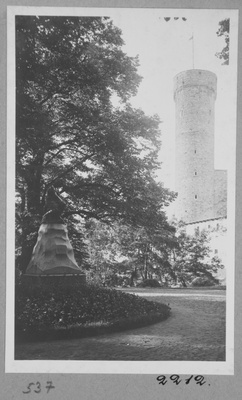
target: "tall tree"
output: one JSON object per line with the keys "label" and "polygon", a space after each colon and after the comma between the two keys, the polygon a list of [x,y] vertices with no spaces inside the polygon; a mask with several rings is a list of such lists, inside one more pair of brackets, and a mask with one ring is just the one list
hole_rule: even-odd
{"label": "tall tree", "polygon": [[[148,117],[140,110],[133,109],[128,102],[129,98],[136,93],[141,79],[137,73],[138,59],[127,56],[122,50],[123,42],[120,30],[114,26],[110,18],[94,17],[52,17],[16,16],[16,149],[17,233],[17,241],[20,249],[21,269],[26,269],[35,239],[33,233],[40,222],[45,206],[45,195],[49,187],[53,185],[66,201],[66,212],[75,230],[75,223],[72,216],[79,216],[82,220],[93,217],[107,222],[113,219],[120,219],[129,224],[154,229],[159,226],[170,230],[162,207],[171,201],[175,195],[156,182],[155,172],[159,165],[157,159],[160,143],[159,120],[157,116]],[[119,98],[121,106],[114,108],[112,100],[114,94]]]}
{"label": "tall tree", "polygon": [[171,249],[173,249],[178,245],[175,236],[175,231],[169,230],[158,229],[151,231],[147,231],[144,227],[137,229],[128,228],[128,234],[121,235],[121,241],[124,251],[129,257],[129,262],[127,265],[131,266],[131,270],[138,271],[143,280],[151,278],[155,275],[161,280],[168,274],[173,276],[172,267],[169,261]]}
{"label": "tall tree", "polygon": [[172,262],[174,274],[176,277],[176,281],[180,283],[184,286],[191,283],[193,279],[197,277],[206,278],[210,281],[216,283],[217,281],[215,274],[224,267],[218,257],[210,257],[211,250],[209,244],[210,242],[209,233],[204,230],[200,231],[198,227],[192,235],[187,234],[185,229],[181,227],[178,230],[177,238],[179,246],[173,250],[173,262]]}
{"label": "tall tree", "polygon": [[91,266],[94,273],[105,276],[111,272],[114,274],[128,274],[132,285],[134,282],[134,278],[140,277],[146,279],[156,274],[161,280],[167,274],[174,275],[169,260],[170,251],[178,244],[175,237],[175,230],[170,232],[161,229],[152,232],[145,229],[144,227],[138,228],[120,224],[116,222],[110,226],[95,220],[91,220],[86,225],[86,237],[88,245]]}
{"label": "tall tree", "polygon": [[114,222],[111,226],[95,219],[91,219],[86,221],[85,228],[85,236],[89,257],[89,266],[90,272],[92,276],[95,280],[105,282],[110,275],[114,275],[118,272],[117,267],[118,264],[123,255],[121,247],[120,248],[119,225]]}

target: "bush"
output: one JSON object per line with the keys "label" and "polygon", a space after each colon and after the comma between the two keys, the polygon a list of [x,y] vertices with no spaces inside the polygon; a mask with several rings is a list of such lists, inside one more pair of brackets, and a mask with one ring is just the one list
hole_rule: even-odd
{"label": "bush", "polygon": [[80,335],[100,331],[100,327],[107,329],[108,327],[122,329],[140,324],[144,325],[148,323],[157,322],[166,318],[169,316],[170,310],[168,306],[162,304],[149,301],[140,297],[113,289],[104,288],[93,285],[85,285],[69,287],[54,285],[47,287],[29,287],[25,285],[19,285],[16,287],[15,322],[15,327],[16,339],[26,338],[29,340],[34,337],[35,339],[67,337],[72,337],[78,331]]}
{"label": "bush", "polygon": [[146,279],[142,282],[138,284],[140,285],[137,286],[142,287],[153,287],[151,288],[157,287],[161,287],[160,283],[155,279]]}
{"label": "bush", "polygon": [[219,282],[216,278],[210,279],[212,278],[202,277],[196,277],[191,283],[191,285],[195,287],[199,286],[201,287],[210,286],[214,286],[218,284]]}

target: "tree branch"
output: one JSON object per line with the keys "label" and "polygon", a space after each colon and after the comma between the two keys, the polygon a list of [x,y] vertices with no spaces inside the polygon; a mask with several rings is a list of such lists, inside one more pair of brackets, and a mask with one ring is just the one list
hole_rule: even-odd
{"label": "tree branch", "polygon": [[56,153],[48,160],[43,164],[43,167],[46,167],[50,162],[51,164],[51,160],[52,162],[54,158],[58,156],[61,152],[68,149],[68,147],[65,147],[61,149]]}
{"label": "tree branch", "polygon": [[63,177],[69,173],[70,172],[74,170],[78,165],[78,164],[82,164],[87,160],[91,158],[94,154],[93,152],[90,156],[90,154],[85,157],[77,162],[71,167],[67,169],[67,170],[63,172],[59,175],[58,175],[49,182],[48,182],[46,186],[48,187],[52,186],[55,181]]}

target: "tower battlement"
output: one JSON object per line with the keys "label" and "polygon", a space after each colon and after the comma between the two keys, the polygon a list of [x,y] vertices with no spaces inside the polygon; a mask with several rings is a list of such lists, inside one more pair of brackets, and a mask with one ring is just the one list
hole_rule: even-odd
{"label": "tower battlement", "polygon": [[203,87],[210,91],[214,94],[214,98],[216,99],[217,91],[217,79],[216,75],[212,72],[204,70],[196,69],[191,69],[193,70],[188,70],[181,72],[174,77],[174,99],[176,100],[177,93],[187,88],[194,86],[199,87]]}

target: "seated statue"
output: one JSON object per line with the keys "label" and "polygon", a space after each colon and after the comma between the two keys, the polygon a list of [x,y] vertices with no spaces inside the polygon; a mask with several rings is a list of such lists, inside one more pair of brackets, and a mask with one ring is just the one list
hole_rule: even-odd
{"label": "seated statue", "polygon": [[66,204],[62,198],[57,194],[53,186],[47,190],[45,202],[45,213],[43,216],[41,224],[52,224],[50,223],[62,224],[63,220],[61,216],[63,212],[66,207]]}

